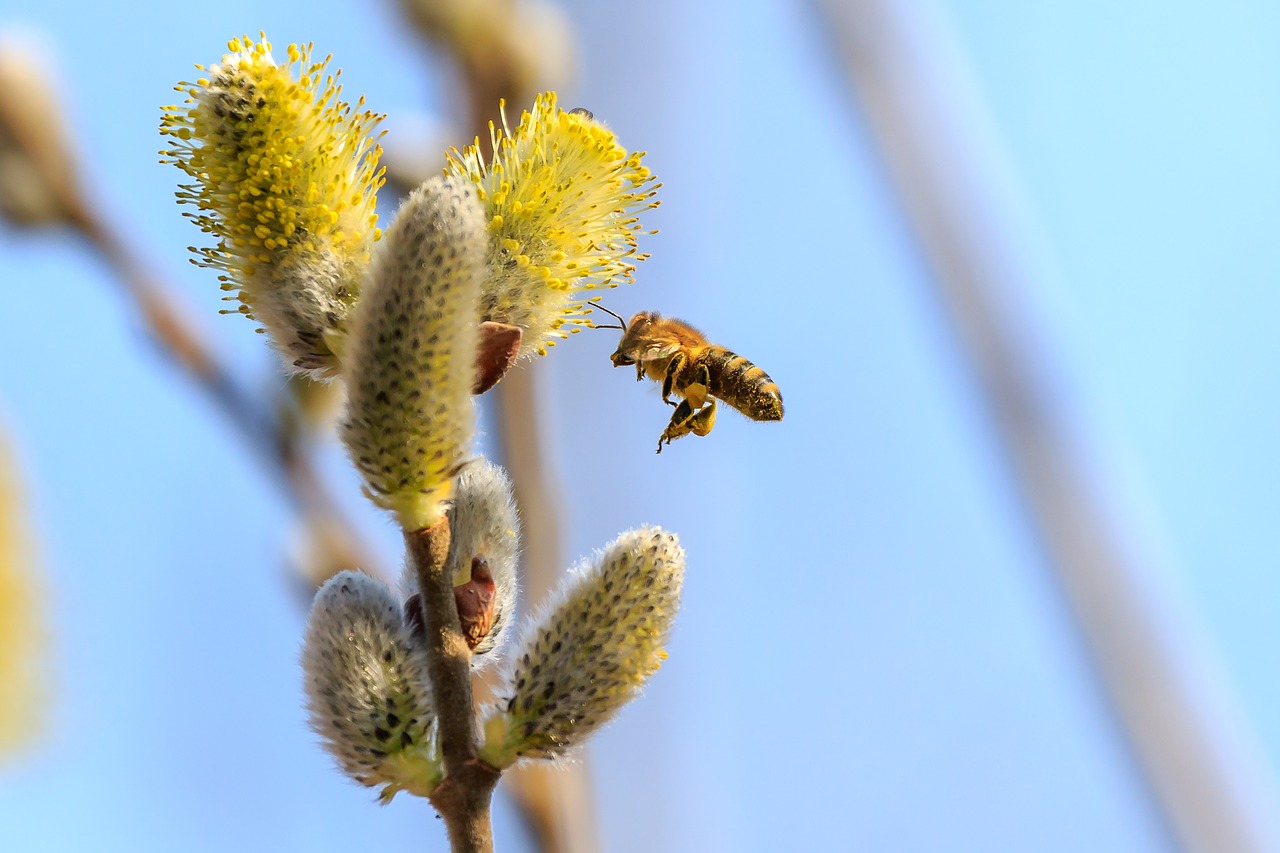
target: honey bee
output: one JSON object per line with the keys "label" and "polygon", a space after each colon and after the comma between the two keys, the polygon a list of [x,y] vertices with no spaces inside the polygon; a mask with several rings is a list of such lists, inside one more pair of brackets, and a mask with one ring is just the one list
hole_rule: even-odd
{"label": "honey bee", "polygon": [[[622,338],[611,359],[614,366],[635,365],[638,382],[646,376],[662,383],[662,400],[676,408],[658,443],[657,452],[661,454],[663,446],[687,434],[706,436],[714,425],[717,399],[756,421],[777,421],[783,418],[783,403],[779,388],[764,371],[745,358],[721,346],[711,343],[695,328],[679,320],[663,317],[653,312],[639,312],[624,324],[621,317],[603,306],[594,304],[619,320]],[[678,403],[670,398],[673,394],[683,399]]]}

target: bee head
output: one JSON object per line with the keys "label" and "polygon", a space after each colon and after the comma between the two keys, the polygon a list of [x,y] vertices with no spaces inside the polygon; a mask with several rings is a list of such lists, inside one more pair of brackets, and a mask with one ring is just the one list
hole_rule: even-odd
{"label": "bee head", "polygon": [[636,343],[647,331],[657,315],[649,312],[639,312],[624,326],[622,338],[617,348],[610,358],[615,367],[636,364],[636,359],[632,353],[636,351]]}
{"label": "bee head", "polygon": [[624,353],[624,345],[627,339],[628,326],[618,314],[596,302],[592,302],[592,308],[597,308],[609,314],[618,320],[619,325],[593,325],[594,328],[609,329],[616,328],[624,333],[618,348],[611,356],[611,360],[615,367],[634,363],[634,359]]}

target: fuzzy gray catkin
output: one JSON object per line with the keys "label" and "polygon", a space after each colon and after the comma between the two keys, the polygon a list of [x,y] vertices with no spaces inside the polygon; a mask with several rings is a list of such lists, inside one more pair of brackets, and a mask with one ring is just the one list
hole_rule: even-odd
{"label": "fuzzy gray catkin", "polygon": [[624,533],[585,567],[566,580],[542,614],[525,631],[505,672],[498,695],[504,697],[485,721],[485,742],[480,755],[495,766],[504,767],[521,758],[558,758],[577,746],[631,700],[666,657],[664,650],[679,604],[686,555],[674,535],[653,526]]}
{"label": "fuzzy gray catkin", "polygon": [[349,389],[348,408],[341,435],[373,501],[396,514],[404,531],[430,528],[443,516],[458,473],[470,458],[474,416],[471,394],[478,329],[478,295],[488,244],[484,218],[474,187],[464,180],[436,177],[410,194],[385,236],[354,313],[344,363]]}
{"label": "fuzzy gray catkin", "polygon": [[384,785],[384,799],[403,789],[426,795],[438,783],[441,771],[431,752],[431,732],[434,719],[430,704],[425,655],[412,638],[399,604],[383,584],[359,572],[343,571],[326,582],[316,594],[306,631],[302,659],[310,723],[345,773],[365,786]]}

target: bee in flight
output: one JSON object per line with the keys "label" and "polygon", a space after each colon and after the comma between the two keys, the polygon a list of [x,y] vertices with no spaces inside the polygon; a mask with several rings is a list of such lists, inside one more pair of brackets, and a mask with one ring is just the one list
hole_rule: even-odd
{"label": "bee in flight", "polygon": [[[783,418],[783,404],[779,388],[764,371],[745,358],[723,347],[709,342],[698,330],[679,320],[664,317],[652,312],[639,312],[626,324],[619,315],[600,305],[592,304],[618,319],[623,336],[611,359],[614,366],[635,365],[638,382],[646,376],[662,383],[662,400],[676,409],[659,440],[657,452],[661,453],[663,445],[687,434],[706,436],[714,425],[717,399],[756,421],[777,421]],[[673,394],[683,399],[678,403],[671,399]]]}

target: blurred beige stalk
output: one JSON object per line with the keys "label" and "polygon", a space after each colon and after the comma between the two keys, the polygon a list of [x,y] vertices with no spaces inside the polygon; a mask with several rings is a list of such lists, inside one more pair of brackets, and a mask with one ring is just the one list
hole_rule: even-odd
{"label": "blurred beige stalk", "polygon": [[[406,16],[430,44],[447,52],[459,67],[466,89],[464,126],[483,142],[488,140],[488,121],[497,120],[500,100],[526,110],[538,91],[558,90],[572,77],[576,52],[572,30],[562,10],[550,3],[504,0],[399,0]],[[534,362],[510,371],[495,388],[501,460],[511,476],[523,526],[523,587],[525,610],[533,609],[556,586],[565,565],[560,538],[562,523],[555,508],[563,504],[553,472],[548,469],[538,410],[539,374]],[[530,762],[504,774],[502,786],[517,802],[539,849],[545,853],[595,853],[600,849],[588,762],[584,754],[574,762],[557,765]]]}
{"label": "blurred beige stalk", "polygon": [[1226,696],[1226,688],[1203,663],[1206,649],[1189,614],[1180,613],[1168,590],[1149,581],[1157,560],[1130,531],[1117,524],[1104,479],[1084,451],[1088,439],[1062,406],[1063,375],[1029,301],[1046,270],[1032,262],[1000,171],[992,167],[991,145],[964,58],[931,5],[927,11],[887,0],[817,0],[862,111],[932,272],[937,296],[947,310],[984,398],[1012,476],[1091,658],[1102,688],[1162,817],[1180,848],[1195,853],[1280,851],[1275,792]]}
{"label": "blurred beige stalk", "polygon": [[[556,509],[565,503],[553,471],[548,468],[538,403],[540,399],[535,361],[511,370],[496,388],[501,458],[514,483],[515,498],[521,514],[523,529],[523,586],[526,612],[535,610],[555,588],[565,568],[561,538],[562,521]],[[572,763],[554,764],[532,761],[504,774],[504,784],[520,802],[544,853],[594,853],[600,849],[589,760],[584,752]]]}
{"label": "blurred beige stalk", "polygon": [[45,596],[37,574],[31,546],[23,492],[19,485],[16,467],[4,437],[0,434],[0,760],[29,744],[39,732],[41,721],[48,718],[46,672],[49,656],[49,642],[45,622]]}
{"label": "blurred beige stalk", "polygon": [[534,92],[559,90],[573,75],[573,63],[576,53],[571,25],[561,7],[538,0],[399,0],[405,15],[421,34],[434,45],[449,53],[463,74],[472,99],[471,114],[483,120],[470,126],[481,139],[488,138],[485,121],[496,116],[499,97],[520,105],[531,103]]}
{"label": "blurred beige stalk", "polygon": [[19,225],[37,227],[72,224],[78,215],[78,171],[52,79],[51,64],[35,43],[12,35],[0,34],[0,215]]}

